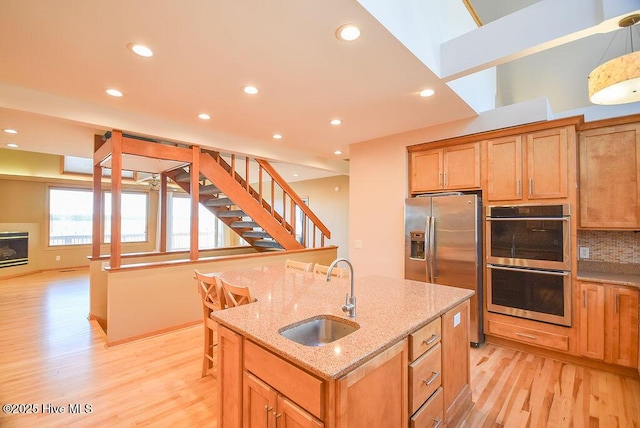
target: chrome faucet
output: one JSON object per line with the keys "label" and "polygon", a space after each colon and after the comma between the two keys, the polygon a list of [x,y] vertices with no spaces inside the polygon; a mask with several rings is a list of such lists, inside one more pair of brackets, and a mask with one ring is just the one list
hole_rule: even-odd
{"label": "chrome faucet", "polygon": [[326,278],[327,282],[331,282],[331,274],[333,269],[340,261],[344,261],[349,267],[350,273],[350,289],[351,297],[347,294],[345,298],[345,303],[342,307],[343,312],[347,313],[348,317],[355,318],[356,316],[356,299],[354,291],[354,281],[353,266],[347,259],[343,258],[338,258],[332,262],[328,269]]}

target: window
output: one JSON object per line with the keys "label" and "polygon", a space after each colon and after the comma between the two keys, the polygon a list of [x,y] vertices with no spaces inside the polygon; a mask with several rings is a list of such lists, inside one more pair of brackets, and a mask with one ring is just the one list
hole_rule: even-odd
{"label": "window", "polygon": [[[184,250],[190,248],[190,224],[191,201],[189,197],[183,197],[171,194],[169,201],[169,215],[168,250]],[[206,208],[200,204],[198,213],[199,219],[199,230],[198,243],[199,249],[217,248],[224,246],[224,233],[225,225],[212,213]]]}
{"label": "window", "polygon": [[[148,196],[144,193],[121,193],[121,242],[147,242],[147,226]],[[104,243],[111,243],[111,215],[112,209],[111,200],[111,192],[104,193]]]}
{"label": "window", "polygon": [[[49,192],[49,246],[76,245],[88,245],[92,243],[93,212],[93,191],[76,189],[56,189],[52,188]],[[121,216],[121,230],[122,242],[147,242],[147,229],[148,195],[144,193],[122,193]],[[102,242],[110,243],[111,211],[111,193],[107,191],[104,195],[104,234]]]}
{"label": "window", "polygon": [[92,240],[93,197],[91,191],[84,190],[56,189],[51,188],[49,192],[49,246],[74,245],[82,245],[91,244]]}

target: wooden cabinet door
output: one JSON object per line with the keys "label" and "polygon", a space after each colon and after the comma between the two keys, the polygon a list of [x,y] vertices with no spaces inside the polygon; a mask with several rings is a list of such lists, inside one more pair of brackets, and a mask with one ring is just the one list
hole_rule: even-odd
{"label": "wooden cabinet door", "polygon": [[608,286],[607,295],[607,321],[608,331],[606,336],[608,341],[606,361],[611,363],[628,367],[636,367],[638,363],[638,314],[639,310],[638,301],[638,290],[619,286]]}
{"label": "wooden cabinet door", "polygon": [[435,149],[419,152],[415,152],[411,154],[411,192],[415,193],[438,190],[442,189],[443,183],[443,149]]}
{"label": "wooden cabinet door", "polygon": [[276,427],[279,428],[320,428],[324,426],[321,422],[286,398],[282,395],[278,395],[277,402]]}
{"label": "wooden cabinet door", "polygon": [[443,187],[446,189],[467,189],[480,187],[480,162],[479,143],[472,143],[446,147],[444,154],[444,167]]}
{"label": "wooden cabinet door", "polygon": [[243,379],[242,370],[243,346],[242,336],[218,324],[217,336],[218,334],[218,353],[217,357],[218,365],[218,427],[240,428],[242,425],[242,417],[243,413],[242,400],[243,394],[242,383]]}
{"label": "wooden cabinet door", "polygon": [[470,385],[470,336],[469,332],[470,324],[470,302],[468,300],[453,308],[442,315],[442,382],[444,403],[444,416],[446,424],[459,419],[472,405],[472,401]]}
{"label": "wooden cabinet door", "polygon": [[[336,428],[381,427],[391,427],[406,428],[408,424],[408,346],[406,338],[336,381],[336,424]],[[467,348],[465,355],[470,355]]]}
{"label": "wooden cabinet door", "polygon": [[591,283],[580,283],[580,297],[579,322],[580,334],[579,349],[580,355],[595,359],[604,360],[605,315],[605,290],[603,285]]}
{"label": "wooden cabinet door", "polygon": [[585,131],[580,134],[579,139],[580,226],[586,228],[640,228],[640,173],[638,169],[640,162],[640,125],[631,124]]}
{"label": "wooden cabinet door", "polygon": [[526,135],[527,147],[527,182],[523,184],[529,199],[568,198],[568,133],[567,128],[556,128]]}
{"label": "wooden cabinet door", "polygon": [[277,407],[277,392],[268,385],[256,377],[246,371],[244,374],[243,389],[243,428],[275,428],[276,424]]}
{"label": "wooden cabinet door", "polygon": [[487,149],[487,199],[491,201],[518,200],[522,199],[522,136],[510,136],[486,141]]}

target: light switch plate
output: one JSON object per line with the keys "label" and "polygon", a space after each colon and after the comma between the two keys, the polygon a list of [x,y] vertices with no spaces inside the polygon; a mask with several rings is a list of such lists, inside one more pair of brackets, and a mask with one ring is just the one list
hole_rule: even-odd
{"label": "light switch plate", "polygon": [[458,326],[460,324],[461,320],[461,315],[459,311],[458,313],[454,314],[453,321],[453,326],[454,328]]}
{"label": "light switch plate", "polygon": [[362,247],[362,240],[355,240],[354,243],[354,247],[357,249],[361,249]]}
{"label": "light switch plate", "polygon": [[590,252],[589,247],[579,247],[579,258],[582,259],[589,259],[590,255]]}

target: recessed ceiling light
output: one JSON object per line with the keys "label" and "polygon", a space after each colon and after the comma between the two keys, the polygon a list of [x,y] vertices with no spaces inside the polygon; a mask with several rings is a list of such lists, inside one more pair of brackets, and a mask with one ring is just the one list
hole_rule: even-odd
{"label": "recessed ceiling light", "polygon": [[12,148],[17,148],[19,147],[18,144],[12,143],[7,143],[6,146]]}
{"label": "recessed ceiling light", "polygon": [[243,89],[243,91],[247,94],[254,95],[258,93],[258,89],[254,86],[245,86]]}
{"label": "recessed ceiling light", "polygon": [[420,92],[420,96],[423,97],[429,97],[435,94],[435,91],[432,89],[425,89],[421,91]]}
{"label": "recessed ceiling light", "polygon": [[358,39],[360,35],[360,31],[359,28],[352,24],[346,24],[339,27],[336,32],[336,35],[339,40],[348,41],[352,41]]}
{"label": "recessed ceiling light", "polygon": [[199,118],[203,120],[210,120],[211,116],[205,113],[202,113],[198,115]]}
{"label": "recessed ceiling light", "polygon": [[8,128],[3,130],[5,131],[4,132],[11,134],[17,134],[18,132],[19,131],[12,129]]}
{"label": "recessed ceiling light", "polygon": [[107,89],[106,92],[108,94],[111,96],[117,97],[121,97],[123,96],[122,92],[116,89]]}
{"label": "recessed ceiling light", "polygon": [[339,119],[332,119],[330,122],[331,125],[335,125],[336,126],[341,124],[343,122]]}
{"label": "recessed ceiling light", "polygon": [[342,153],[342,151],[340,150],[335,150],[334,153],[336,155],[341,155]]}
{"label": "recessed ceiling light", "polygon": [[273,137],[275,139],[281,139],[283,138],[281,134],[274,134]]}
{"label": "recessed ceiling light", "polygon": [[149,48],[146,46],[132,43],[126,46],[134,53],[140,56],[145,57],[149,57],[153,56],[153,51]]}
{"label": "recessed ceiling light", "polygon": [[296,172],[295,174],[294,172],[293,177],[298,177],[299,176]]}

